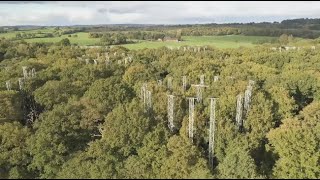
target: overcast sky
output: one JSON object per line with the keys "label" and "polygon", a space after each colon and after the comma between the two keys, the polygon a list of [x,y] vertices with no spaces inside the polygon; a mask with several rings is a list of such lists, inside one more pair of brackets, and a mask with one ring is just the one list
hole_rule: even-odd
{"label": "overcast sky", "polygon": [[75,25],[106,24],[187,24],[210,23],[226,23],[237,22],[241,23],[252,22],[265,22],[281,21],[285,19],[302,18],[320,18],[320,2],[311,1],[309,2],[303,1],[299,2],[295,1],[273,1],[257,2],[248,1],[220,2],[214,1],[210,2],[204,1],[166,1],[151,1],[147,2],[141,1],[104,1],[81,1],[77,2],[67,1],[57,1],[53,2],[45,1],[0,1],[0,26],[19,25]]}

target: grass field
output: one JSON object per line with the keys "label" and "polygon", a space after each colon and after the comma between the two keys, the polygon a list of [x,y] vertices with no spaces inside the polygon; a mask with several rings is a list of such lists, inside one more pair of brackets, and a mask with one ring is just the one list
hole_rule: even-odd
{"label": "grass field", "polygon": [[[129,49],[157,48],[165,46],[170,47],[176,47],[188,45],[191,46],[202,46],[206,45],[213,46],[219,48],[237,48],[241,46],[248,47],[255,46],[254,42],[265,40],[270,40],[275,39],[274,37],[256,36],[229,35],[227,36],[186,36],[182,37],[183,41],[181,42],[172,42],[150,41],[140,41],[140,43],[121,45]],[[58,42],[64,38],[69,38],[71,43],[76,43],[79,45],[94,45],[101,40],[98,38],[89,38],[88,33],[84,32],[76,33],[79,36],[74,38],[72,33],[72,37],[68,37],[68,35],[63,35],[60,37],[47,38],[43,38],[25,39],[26,42]],[[15,37],[17,32],[36,33],[39,31],[44,32],[53,32],[53,28],[46,29],[42,29],[25,31],[19,31],[4,33],[0,34],[0,39],[1,37],[10,38]]]}
{"label": "grass field", "polygon": [[228,36],[184,36],[182,42],[159,42],[143,41],[139,43],[123,45],[125,47],[129,49],[133,49],[154,48],[158,48],[163,46],[172,47],[177,47],[186,45],[193,46],[200,46],[207,45],[214,46],[218,48],[237,48],[241,46],[250,47],[256,45],[252,43],[262,40],[270,40],[275,39],[274,37],[254,36],[231,35]]}
{"label": "grass field", "polygon": [[79,45],[93,45],[101,40],[98,38],[90,38],[88,37],[88,33],[81,32],[79,33],[72,34],[72,36],[76,34],[79,37],[68,37],[68,35],[62,35],[61,37],[47,38],[41,38],[27,39],[24,41],[29,42],[58,42],[64,38],[68,38],[69,39],[71,43],[77,43]]}
{"label": "grass field", "polygon": [[53,28],[47,28],[43,29],[29,30],[13,31],[5,33],[0,33],[0,38],[4,37],[7,38],[11,38],[16,37],[16,34],[19,33],[24,33],[22,32],[29,33],[36,33],[40,31],[43,33],[51,33],[53,32]]}
{"label": "grass field", "polygon": [[[97,42],[99,42],[99,39],[95,38],[90,38],[88,37],[88,33],[84,32],[79,32],[81,33],[76,33],[72,34],[72,36],[76,34],[79,37],[68,37],[68,35],[62,35],[61,37],[45,38],[41,38],[25,39],[26,42],[31,42],[29,43],[36,42],[58,42],[64,38],[69,38],[70,42],[72,43],[76,43],[80,45],[93,45]],[[36,33],[40,31],[43,33],[51,33],[55,30],[52,28],[47,28],[45,29],[27,30],[20,31],[16,31],[5,33],[0,33],[0,38],[4,37],[8,39],[16,37],[16,34],[25,32],[26,33]]]}

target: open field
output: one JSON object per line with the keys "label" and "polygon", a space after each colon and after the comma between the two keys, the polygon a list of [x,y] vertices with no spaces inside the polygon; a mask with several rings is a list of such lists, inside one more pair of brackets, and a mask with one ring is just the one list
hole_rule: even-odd
{"label": "open field", "polygon": [[184,36],[182,42],[165,42],[153,41],[155,42],[147,41],[143,41],[139,43],[135,44],[131,44],[123,45],[125,47],[129,49],[133,49],[154,48],[158,48],[163,46],[172,47],[177,47],[186,45],[195,46],[200,46],[207,45],[214,46],[220,48],[237,48],[241,46],[250,47],[256,45],[252,43],[262,40],[270,40],[275,39],[274,37],[256,36],[250,36],[234,35],[231,35],[227,36]]}
{"label": "open field", "polygon": [[43,29],[38,29],[26,30],[12,31],[5,33],[0,33],[0,38],[4,37],[5,38],[12,38],[16,37],[16,34],[19,33],[39,33],[37,32],[46,33],[51,33],[55,30],[52,28],[45,28]]}
{"label": "open field", "polygon": [[[42,38],[26,39],[26,42],[58,42],[63,39],[66,38],[68,38],[69,39],[71,43],[77,43],[79,45],[93,45],[101,40],[98,38],[90,38],[88,37],[88,33],[81,32],[79,33],[72,34],[72,36],[72,37],[68,37],[68,35],[62,35],[61,37],[47,38]],[[79,37],[73,37],[74,34],[75,35],[75,34]]]}
{"label": "open field", "polygon": [[[258,41],[264,40],[269,41],[276,38],[275,37],[257,36],[230,35],[225,36],[184,36],[182,42],[170,42],[150,41],[146,41],[142,40],[138,43],[132,44],[120,45],[130,49],[156,48],[165,46],[170,47],[176,47],[188,45],[191,46],[199,46],[208,45],[213,46],[219,48],[237,48],[241,46],[247,47],[251,47],[255,45],[254,43]],[[61,37],[45,38],[41,38],[25,39],[26,42],[58,42],[64,38],[69,38],[71,43],[76,43],[79,45],[94,45],[101,40],[98,38],[89,38],[87,32],[82,32],[73,34],[71,38],[66,35],[62,35]],[[21,32],[31,33],[35,33],[39,31],[43,32],[53,32],[53,29],[38,29],[40,30],[18,31],[4,33],[0,34],[0,37],[11,38],[15,37],[16,33]],[[75,34],[79,37],[73,37]]]}

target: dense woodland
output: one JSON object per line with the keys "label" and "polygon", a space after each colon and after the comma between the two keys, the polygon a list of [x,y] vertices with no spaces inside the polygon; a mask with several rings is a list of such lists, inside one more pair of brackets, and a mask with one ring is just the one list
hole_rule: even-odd
{"label": "dense woodland", "polygon": [[[278,37],[283,34],[290,34],[296,37],[315,39],[320,37],[320,24],[319,26],[320,19],[310,19],[297,19],[285,20],[281,22],[275,22],[271,23],[267,22],[257,23],[241,23],[219,24],[213,23],[209,24],[177,25],[134,25],[130,24],[126,25],[92,25],[84,26],[56,27],[54,28],[53,32],[42,32],[47,27],[24,27],[26,26],[18,27],[0,27],[0,33],[14,32],[17,34],[11,40],[17,40],[37,38],[49,38],[60,37],[68,33],[69,37],[77,35],[71,35],[78,32],[88,32],[90,38],[100,38],[100,42],[95,45],[116,45],[120,44],[133,43],[133,40],[154,40],[163,39],[164,37],[177,38],[180,40],[182,36],[189,36],[236,35],[259,36],[265,36]],[[31,30],[33,29],[39,30],[36,32],[25,32],[22,30]]]}
{"label": "dense woodland", "polygon": [[309,38],[312,39],[320,37],[320,27],[319,25],[320,19],[307,19],[297,19],[285,20],[281,22],[275,22],[271,23],[267,22],[257,23],[241,23],[219,24],[213,23],[209,24],[183,25],[110,25],[102,26],[80,27],[85,31],[93,32],[116,31],[144,31],[163,33],[169,36],[175,34],[177,30],[181,30],[181,36],[192,36],[215,35],[239,35],[262,36],[267,36],[278,37],[283,34],[291,34],[295,37]]}
{"label": "dense woodland", "polygon": [[[307,46],[298,50],[275,51],[265,46],[259,46],[254,48],[218,49],[211,47],[182,47],[178,49],[161,48],[157,49],[129,50],[123,47],[82,49],[76,46],[71,46],[67,39],[55,44],[30,43],[0,39],[0,178],[320,178],[320,46],[313,49]],[[188,97],[196,97],[196,89],[190,84],[199,84],[201,74],[205,77],[202,101],[195,103],[194,136],[192,140],[188,137],[189,110]],[[237,96],[244,93],[250,80],[254,81],[249,111],[242,116],[243,123],[240,127],[236,121]],[[217,97],[215,119],[213,166],[208,161],[210,105],[210,97]],[[170,129],[168,123],[168,94],[174,95],[174,128]],[[147,110],[140,93],[144,82],[151,95],[151,104]],[[187,77],[186,92],[182,87],[182,75]],[[168,87],[169,79],[172,79],[172,87]],[[219,79],[214,81],[216,75]]]}

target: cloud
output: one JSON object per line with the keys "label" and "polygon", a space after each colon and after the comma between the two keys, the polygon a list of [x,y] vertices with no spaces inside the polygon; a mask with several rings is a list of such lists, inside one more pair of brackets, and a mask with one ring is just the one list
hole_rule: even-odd
{"label": "cloud", "polygon": [[99,8],[97,11],[100,13],[106,13],[108,10],[105,8]]}
{"label": "cloud", "polygon": [[56,1],[0,1],[0,4],[44,4],[49,3],[53,3]]}
{"label": "cloud", "polygon": [[169,1],[165,2],[157,1],[149,1],[145,2],[141,1],[89,1],[67,2],[57,1],[53,2],[47,1],[2,1],[0,8],[0,25],[24,25],[28,24],[39,25],[62,25],[85,24],[119,24],[123,23],[144,24],[181,24],[204,23],[222,23],[241,22],[239,23],[250,22],[279,21],[290,18],[320,18],[320,2],[278,1],[257,2],[253,1],[230,2],[216,1],[212,2],[202,1]]}

